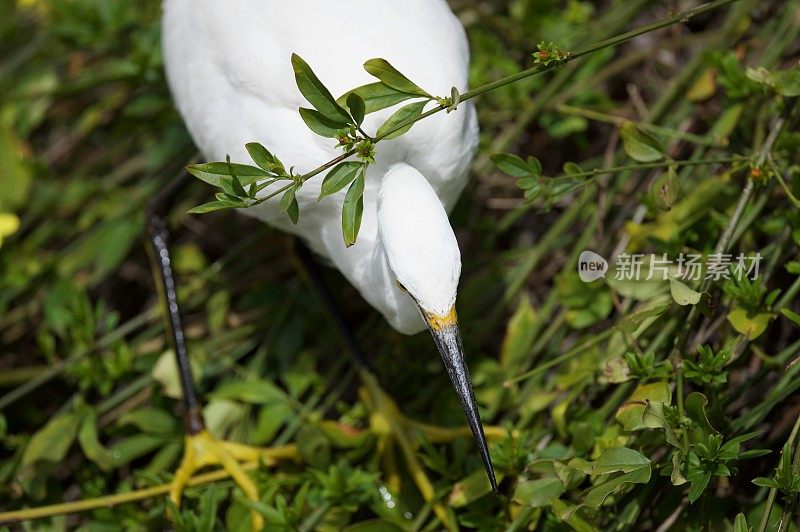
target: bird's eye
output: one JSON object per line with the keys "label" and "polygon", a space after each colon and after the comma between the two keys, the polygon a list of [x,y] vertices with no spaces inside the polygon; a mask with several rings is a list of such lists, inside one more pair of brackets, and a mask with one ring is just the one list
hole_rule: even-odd
{"label": "bird's eye", "polygon": [[397,286],[403,291],[407,293],[408,291],[402,284],[398,279],[395,279]]}

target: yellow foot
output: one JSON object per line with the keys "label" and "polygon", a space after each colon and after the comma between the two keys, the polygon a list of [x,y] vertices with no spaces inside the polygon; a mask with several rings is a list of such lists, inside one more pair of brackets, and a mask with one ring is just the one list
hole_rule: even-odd
{"label": "yellow foot", "polygon": [[[443,505],[435,501],[434,488],[415,452],[416,440],[414,433],[422,433],[430,442],[437,443],[447,442],[459,438],[472,438],[471,429],[466,426],[453,428],[443,427],[421,423],[403,415],[391,397],[384,392],[373,375],[364,369],[359,371],[364,386],[360,391],[360,397],[370,412],[370,429],[379,436],[379,448],[386,470],[386,476],[390,490],[399,491],[400,477],[396,468],[393,450],[395,446],[399,448],[408,469],[418,489],[426,502],[431,503],[434,513],[448,530],[458,530],[452,515]],[[508,431],[501,427],[485,426],[484,430],[487,440],[501,440],[509,435]]]}
{"label": "yellow foot", "polygon": [[[204,430],[197,434],[186,436],[184,454],[180,465],[176,471],[170,488],[169,497],[179,508],[183,491],[187,483],[194,473],[205,467],[214,465],[221,466],[241,489],[249,500],[257,502],[259,498],[257,487],[242,467],[243,462],[273,465],[282,459],[297,459],[299,454],[295,446],[287,446],[275,448],[259,448],[232,442],[217,440]],[[263,517],[257,512],[251,510],[251,523],[254,531],[260,531],[264,526]]]}

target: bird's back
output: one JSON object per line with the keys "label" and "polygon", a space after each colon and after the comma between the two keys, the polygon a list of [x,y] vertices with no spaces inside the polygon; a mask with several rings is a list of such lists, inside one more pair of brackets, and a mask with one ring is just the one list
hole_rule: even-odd
{"label": "bird's back", "polygon": [[[236,162],[251,163],[243,145],[252,141],[260,142],[299,172],[306,172],[342,153],[334,148],[335,142],[312,133],[299,118],[298,108],[308,106],[295,84],[290,58],[293,52],[304,58],[335,96],[361,85],[376,81],[361,66],[368,58],[383,57],[433,95],[448,96],[452,86],[466,90],[469,55],[465,31],[444,0],[299,0],[291,1],[263,0],[166,0],[163,24],[163,42],[168,79],[178,107],[198,147],[209,160],[223,160],[227,154]],[[307,182],[298,194],[301,216],[296,228],[279,210],[277,198],[245,212],[306,239],[315,251],[329,259],[358,287],[368,268],[376,268],[374,256],[378,242],[376,223],[376,200],[381,178],[392,164],[402,161],[417,168],[429,181],[449,211],[466,183],[468,167],[477,143],[477,124],[472,104],[465,104],[454,114],[441,113],[418,123],[405,136],[378,144],[376,163],[369,168],[364,200],[365,209],[358,244],[345,249],[340,228],[344,193],[317,201],[323,175]],[[367,116],[364,129],[373,133],[395,110],[390,108]]]}

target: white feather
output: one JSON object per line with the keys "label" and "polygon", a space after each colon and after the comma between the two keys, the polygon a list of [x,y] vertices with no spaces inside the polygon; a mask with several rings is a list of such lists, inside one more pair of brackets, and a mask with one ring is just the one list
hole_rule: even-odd
{"label": "white feather", "polygon": [[[308,105],[296,87],[290,61],[292,52],[303,57],[335,95],[375,80],[363,70],[363,62],[374,57],[384,58],[434,95],[449,95],[451,86],[466,91],[469,56],[464,30],[444,0],[272,0],[164,0],[163,43],[168,80],[176,102],[192,136],[206,159],[222,160],[229,154],[234,162],[252,163],[243,146],[250,141],[260,142],[299,172],[306,172],[338,155],[331,140],[314,135],[301,120],[296,109]],[[278,210],[279,197],[244,212],[305,239],[316,252],[330,260],[375,308],[399,331],[412,334],[425,328],[413,300],[399,289],[378,231],[377,200],[382,181],[394,165],[403,162],[425,178],[447,211],[452,208],[466,183],[468,168],[477,144],[477,123],[474,109],[468,101],[452,114],[441,113],[418,123],[405,136],[378,144],[376,164],[370,166],[365,190],[362,228],[356,246],[345,248],[341,234],[341,209],[344,193],[316,202],[323,176],[308,181],[298,194],[301,216],[296,227]],[[405,283],[420,302],[439,308],[447,297],[424,293],[432,283],[415,277],[441,275],[432,259],[419,256],[418,250],[388,243],[393,252],[391,264],[403,264]],[[434,212],[428,208],[413,218],[439,230],[453,235],[447,219],[423,220]],[[364,128],[374,132],[395,110],[389,109],[368,115]],[[409,223],[407,219],[388,220],[382,229],[385,235],[396,234],[388,225]],[[459,264],[436,264],[443,271],[461,271]],[[416,202],[408,204],[408,214],[416,214]]]}
{"label": "white feather", "polygon": [[388,259],[389,264],[397,279],[425,312],[438,316],[446,316],[454,306],[461,268],[460,250],[443,205],[426,179],[415,169],[403,163],[398,163],[390,168],[384,177],[379,193],[377,210],[379,231]]}

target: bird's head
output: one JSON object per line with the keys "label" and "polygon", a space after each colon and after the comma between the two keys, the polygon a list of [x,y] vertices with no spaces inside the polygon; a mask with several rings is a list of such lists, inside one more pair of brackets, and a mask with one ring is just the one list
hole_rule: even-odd
{"label": "bird's head", "polygon": [[439,198],[425,177],[412,167],[401,163],[391,167],[383,178],[377,201],[378,229],[389,263],[398,283],[416,303],[433,338],[460,400],[486,468],[492,487],[496,492],[496,483],[464,353],[455,307],[458,285],[461,269],[461,259],[457,241],[446,212]]}

